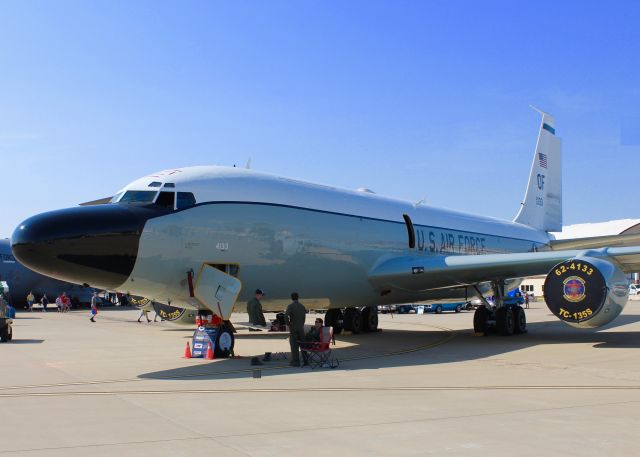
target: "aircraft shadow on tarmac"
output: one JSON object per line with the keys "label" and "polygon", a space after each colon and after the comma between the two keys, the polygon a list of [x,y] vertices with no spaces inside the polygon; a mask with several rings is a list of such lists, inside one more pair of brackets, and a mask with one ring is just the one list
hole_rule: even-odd
{"label": "aircraft shadow on tarmac", "polygon": [[44,342],[46,340],[40,339],[23,339],[15,338],[9,343],[13,345],[28,344],[40,344]]}
{"label": "aircraft shadow on tarmac", "polygon": [[[613,323],[599,329],[574,329],[559,321],[529,323],[527,334],[507,337],[497,335],[475,336],[471,328],[453,331],[434,330],[428,326],[423,330],[385,330],[378,334],[342,335],[337,337],[338,345],[332,349],[332,357],[339,360],[339,370],[363,370],[472,361],[542,345],[567,344],[587,344],[594,348],[640,348],[640,331],[611,331],[616,327],[639,322],[640,315],[622,315]],[[275,360],[256,367],[250,365],[251,357],[256,356],[262,359],[262,354],[245,354],[239,359],[223,359],[191,366],[141,374],[138,378],[155,379],[190,379],[197,380],[234,379],[251,377],[254,370],[261,369],[261,377],[290,374],[311,373],[330,370],[326,367],[314,370],[289,367],[286,360]],[[270,351],[269,340],[288,338],[283,334],[236,334],[238,340],[252,339],[264,341],[263,351]],[[348,343],[349,347],[339,347],[341,342]],[[435,318],[432,324],[437,325]]]}

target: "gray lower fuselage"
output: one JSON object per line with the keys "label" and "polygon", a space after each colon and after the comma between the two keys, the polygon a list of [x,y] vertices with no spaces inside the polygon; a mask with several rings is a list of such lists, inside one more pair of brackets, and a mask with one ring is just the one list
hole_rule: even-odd
{"label": "gray lower fuselage", "polygon": [[238,300],[238,309],[242,309],[257,287],[267,291],[262,303],[266,310],[282,310],[288,302],[291,292],[298,292],[303,302],[310,308],[333,308],[439,300],[459,300],[469,297],[469,290],[464,286],[418,292],[393,290],[383,295],[370,284],[368,276],[372,268],[389,257],[403,255],[441,256],[527,252],[541,248],[548,243],[548,234],[518,226],[514,236],[491,234],[492,222],[487,222],[485,230],[477,230],[483,225],[474,220],[474,231],[453,227],[442,227],[414,224],[415,248],[409,248],[407,225],[400,220],[390,220],[270,203],[232,202],[210,202],[147,220],[141,235],[137,259],[131,275],[119,289],[176,306],[194,307],[194,301],[190,299],[187,273],[190,269],[197,273],[203,264],[234,265],[243,287]]}

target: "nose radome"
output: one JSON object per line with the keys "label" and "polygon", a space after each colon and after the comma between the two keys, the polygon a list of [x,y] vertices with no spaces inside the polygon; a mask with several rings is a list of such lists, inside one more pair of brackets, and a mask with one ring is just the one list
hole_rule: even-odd
{"label": "nose radome", "polygon": [[32,270],[57,279],[104,289],[116,289],[126,281],[134,267],[138,252],[139,239],[146,220],[156,215],[152,209],[114,204],[70,208],[43,213],[30,218],[21,223],[12,234],[11,241],[13,253],[17,260]]}

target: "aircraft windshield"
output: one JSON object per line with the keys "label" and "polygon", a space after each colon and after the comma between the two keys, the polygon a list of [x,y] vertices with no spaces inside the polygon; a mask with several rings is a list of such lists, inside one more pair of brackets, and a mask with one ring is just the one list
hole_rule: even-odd
{"label": "aircraft windshield", "polygon": [[177,207],[178,209],[187,207],[192,206],[196,204],[196,200],[192,192],[178,192],[177,195]]}
{"label": "aircraft windshield", "polygon": [[157,193],[156,191],[138,191],[132,190],[126,192],[119,201],[119,203],[152,203],[154,200]]}

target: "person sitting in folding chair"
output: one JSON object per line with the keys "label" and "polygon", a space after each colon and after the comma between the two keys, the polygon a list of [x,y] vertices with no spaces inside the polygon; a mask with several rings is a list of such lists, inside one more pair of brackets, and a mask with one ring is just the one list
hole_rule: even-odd
{"label": "person sitting in folding chair", "polygon": [[316,318],[314,325],[305,335],[305,341],[300,342],[300,347],[303,358],[303,362],[305,366],[310,365],[314,368],[322,365],[328,362],[329,355],[331,354],[330,344],[331,336],[331,327],[324,328],[322,318]]}

